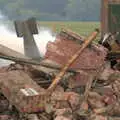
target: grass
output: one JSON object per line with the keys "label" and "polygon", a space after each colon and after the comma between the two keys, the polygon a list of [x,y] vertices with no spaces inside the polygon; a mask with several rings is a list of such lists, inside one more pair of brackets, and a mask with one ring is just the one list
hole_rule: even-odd
{"label": "grass", "polygon": [[94,31],[95,28],[100,28],[100,23],[98,22],[58,22],[54,21],[56,22],[38,22],[39,26],[42,26],[51,28],[53,31],[58,32],[62,29],[60,28],[67,28],[72,30],[73,31],[78,33],[83,36],[87,36],[89,34],[93,31]]}
{"label": "grass", "polygon": [[[61,22],[53,21],[52,22],[48,21],[47,23],[47,21],[43,22],[44,21],[39,21],[38,24],[40,26],[47,27],[51,29],[55,32],[60,32],[61,28],[66,28],[70,29],[75,32],[83,36],[87,36],[93,31],[94,31],[95,28],[100,28],[100,23],[98,22],[63,22],[65,21]],[[3,21],[5,22],[2,21],[3,24],[10,26],[12,26],[13,29],[14,27],[13,20],[12,22],[10,21]]]}

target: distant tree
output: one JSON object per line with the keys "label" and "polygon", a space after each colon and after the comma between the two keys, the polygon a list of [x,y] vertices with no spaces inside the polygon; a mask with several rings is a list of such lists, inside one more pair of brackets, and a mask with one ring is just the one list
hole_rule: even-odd
{"label": "distant tree", "polygon": [[8,18],[12,20],[17,19],[25,19],[29,17],[33,16],[40,20],[87,20],[99,20],[100,12],[100,0],[0,0],[0,8],[3,14],[6,14],[4,15],[9,17]]}
{"label": "distant tree", "polygon": [[74,20],[99,20],[100,14],[100,0],[69,0],[69,3],[67,5],[66,10],[68,18]]}
{"label": "distant tree", "polygon": [[51,13],[56,14],[54,13],[61,14],[64,10],[67,5],[68,1],[69,0],[25,0],[25,4],[27,8],[35,10],[33,9],[37,9],[38,11],[44,13],[42,12],[47,13]]}

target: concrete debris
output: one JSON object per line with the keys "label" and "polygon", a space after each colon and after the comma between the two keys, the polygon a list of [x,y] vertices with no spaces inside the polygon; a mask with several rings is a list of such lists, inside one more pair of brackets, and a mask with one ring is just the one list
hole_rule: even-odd
{"label": "concrete debris", "polygon": [[72,118],[70,118],[62,116],[58,116],[54,119],[57,120],[72,120]]}
{"label": "concrete debris", "polygon": [[[48,63],[52,67],[47,67],[39,65],[32,64],[27,64],[30,59],[26,62],[23,61],[28,58],[22,58],[22,62],[16,62],[14,54],[12,59],[15,63],[5,67],[0,67],[0,120],[107,120],[111,119],[115,120],[119,120],[120,110],[120,71],[111,69],[109,61],[105,60],[108,50],[101,45],[98,45],[93,43],[86,46],[82,52],[74,62],[69,68],[64,70],[64,74],[57,79],[59,81],[56,85],[55,81],[54,81],[60,70],[70,60],[71,56],[74,56],[75,52],[78,51],[84,42],[84,38],[73,32],[68,30],[63,30],[57,37],[54,42],[49,42],[47,47],[47,51],[44,59],[46,66]],[[52,83],[55,88],[51,91],[48,90]],[[12,51],[10,57],[12,57]]]}
{"label": "concrete debris", "polygon": [[102,108],[106,105],[105,104],[102,100],[102,96],[95,92],[91,92],[89,93],[88,102],[91,108],[95,109],[96,108]]}

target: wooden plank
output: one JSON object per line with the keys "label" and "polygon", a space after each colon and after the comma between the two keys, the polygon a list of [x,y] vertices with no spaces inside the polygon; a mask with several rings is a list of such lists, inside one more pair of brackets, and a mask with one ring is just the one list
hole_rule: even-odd
{"label": "wooden plank", "polygon": [[7,47],[5,47],[5,46],[0,44],[0,55],[3,55],[16,57],[20,58],[29,59],[29,58],[20,53],[13,50]]}

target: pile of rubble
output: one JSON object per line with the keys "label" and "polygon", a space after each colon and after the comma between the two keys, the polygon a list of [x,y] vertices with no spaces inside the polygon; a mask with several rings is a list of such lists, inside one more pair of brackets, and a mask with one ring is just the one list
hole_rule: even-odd
{"label": "pile of rubble", "polygon": [[[47,51],[44,59],[40,65],[31,65],[20,61],[16,63],[0,69],[0,86],[1,90],[0,99],[0,120],[81,120],[110,120],[108,119],[119,120],[120,118],[120,109],[119,111],[120,103],[120,72],[116,70],[111,69],[109,61],[105,60],[108,50],[102,46],[92,43],[81,52],[74,61],[74,63],[70,65],[69,69],[66,69],[65,74],[63,74],[62,79],[59,74],[61,67],[67,64],[67,63],[76,52],[77,51],[82,48],[82,44],[84,44],[83,38],[76,34],[70,31],[63,30],[56,38],[55,42],[49,42],[47,47]],[[55,84],[56,78],[60,82]],[[55,85],[55,87],[51,92],[51,88]]]}

